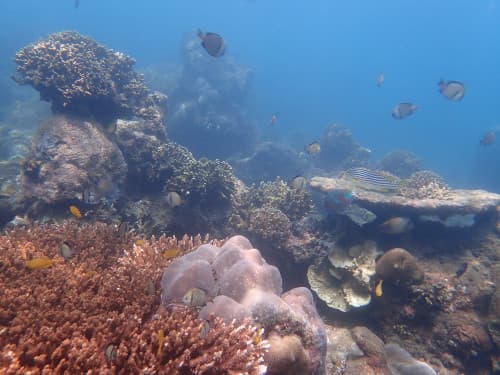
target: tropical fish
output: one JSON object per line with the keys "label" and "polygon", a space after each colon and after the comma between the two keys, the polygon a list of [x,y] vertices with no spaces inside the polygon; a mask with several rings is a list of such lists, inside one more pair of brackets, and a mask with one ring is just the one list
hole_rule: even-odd
{"label": "tropical fish", "polygon": [[270,125],[272,126],[276,124],[278,122],[278,118],[277,118],[276,114],[273,114],[271,117]]}
{"label": "tropical fish", "polygon": [[385,77],[383,72],[380,72],[378,76],[377,77],[376,83],[377,87],[381,87],[385,80]]}
{"label": "tropical fish", "polygon": [[38,269],[42,269],[51,267],[53,263],[52,260],[46,257],[37,257],[39,258],[34,258],[28,261],[26,261],[26,267],[32,270]]}
{"label": "tropical fish", "polygon": [[81,212],[78,207],[74,205],[70,205],[69,208],[70,213],[75,217],[81,220],[82,216]]}
{"label": "tropical fish", "polygon": [[399,190],[400,182],[397,178],[389,175],[382,172],[362,167],[354,167],[340,173],[338,178],[353,182],[357,186],[364,189],[382,192],[394,192]]}
{"label": "tropical fish", "polygon": [[116,359],[117,353],[117,348],[115,345],[111,344],[109,345],[108,345],[105,351],[106,358],[109,363],[113,363]]}
{"label": "tropical fish", "polygon": [[205,320],[203,323],[202,327],[200,331],[200,337],[203,338],[207,337],[210,331],[210,324],[209,322]]}
{"label": "tropical fish", "polygon": [[182,299],[182,301],[185,305],[193,307],[198,307],[203,306],[206,304],[207,300],[207,296],[205,291],[199,288],[194,287],[188,290],[185,294]]}
{"label": "tropical fish", "polygon": [[162,329],[161,328],[158,332],[158,347],[157,354],[159,357],[162,353],[162,351],[164,343],[164,330]]}
{"label": "tropical fish", "polygon": [[377,297],[381,297],[383,294],[382,283],[383,285],[383,280],[379,280],[377,284],[376,285],[375,290],[375,294]]}
{"label": "tropical fish", "polygon": [[494,144],[496,140],[496,135],[494,131],[490,131],[485,134],[484,134],[479,143],[480,143],[481,146],[489,146]]}
{"label": "tropical fish", "polygon": [[128,222],[122,221],[118,226],[118,234],[123,237],[124,236],[129,232],[130,228],[130,226]]}
{"label": "tropical fish", "polygon": [[414,226],[412,222],[409,218],[403,217],[394,217],[379,225],[382,232],[390,234],[399,234],[406,233],[412,230]]}
{"label": "tropical fish", "polygon": [[180,248],[176,247],[172,248],[170,248],[165,250],[162,254],[165,259],[171,259],[176,257],[180,252]]}
{"label": "tropical fish", "polygon": [[413,114],[418,108],[418,106],[414,104],[410,103],[400,103],[393,107],[392,112],[392,117],[395,119],[403,119]]}
{"label": "tropical fish", "polygon": [[181,197],[177,192],[171,191],[167,194],[166,200],[168,205],[172,208],[174,208],[181,205],[183,202],[182,198]]}
{"label": "tropical fish", "polygon": [[465,89],[464,85],[458,81],[449,81],[445,82],[442,78],[438,83],[440,93],[449,100],[454,101],[460,101],[464,97]]}
{"label": "tropical fish", "polygon": [[142,246],[144,244],[144,240],[142,239],[138,239],[133,243],[137,246]]}
{"label": "tropical fish", "polygon": [[317,154],[321,151],[321,147],[319,142],[318,141],[314,141],[306,146],[305,149],[306,152],[311,155],[315,155]]}
{"label": "tropical fish", "polygon": [[198,29],[197,35],[202,40],[201,44],[204,49],[208,52],[208,54],[214,57],[220,57],[224,55],[225,50],[225,46],[224,39],[218,34],[210,32],[205,33]]}
{"label": "tropical fish", "polygon": [[298,175],[289,180],[288,185],[293,188],[295,189],[302,190],[306,188],[308,184],[308,182],[306,178],[300,175]]}
{"label": "tropical fish", "polygon": [[65,260],[69,260],[74,255],[74,251],[73,250],[67,242],[63,242],[60,248],[60,254]]}
{"label": "tropical fish", "polygon": [[325,198],[324,204],[326,209],[332,212],[338,213],[342,213],[352,202],[354,198],[354,194],[350,191],[337,190],[333,190],[328,192]]}

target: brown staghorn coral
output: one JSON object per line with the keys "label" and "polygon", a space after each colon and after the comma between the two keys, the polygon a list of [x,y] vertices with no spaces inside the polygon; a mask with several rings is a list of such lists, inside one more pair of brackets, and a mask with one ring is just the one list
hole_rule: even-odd
{"label": "brown staghorn coral", "polygon": [[[166,249],[177,247],[180,255],[205,242],[199,237],[178,239],[166,237],[143,239],[118,227],[103,224],[81,225],[71,222],[60,225],[35,226],[25,229],[17,227],[0,236],[0,354],[0,373],[60,373],[145,374],[149,373],[170,374],[226,374],[230,372],[256,374],[264,370],[263,359],[266,344],[254,345],[261,333],[254,327],[244,322],[237,326],[211,317],[205,322],[196,318],[192,310],[180,304],[157,311],[160,299],[159,280],[163,269],[171,262],[161,253]],[[27,261],[47,256],[52,262],[49,268],[28,269]],[[59,254],[63,241],[69,245],[73,256],[66,260]]]}

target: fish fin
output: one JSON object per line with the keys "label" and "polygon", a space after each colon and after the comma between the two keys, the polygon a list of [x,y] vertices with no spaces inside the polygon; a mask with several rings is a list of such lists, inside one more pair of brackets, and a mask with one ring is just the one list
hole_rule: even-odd
{"label": "fish fin", "polygon": [[197,31],[197,36],[201,39],[203,39],[204,38],[206,34],[201,31],[203,30],[199,29]]}

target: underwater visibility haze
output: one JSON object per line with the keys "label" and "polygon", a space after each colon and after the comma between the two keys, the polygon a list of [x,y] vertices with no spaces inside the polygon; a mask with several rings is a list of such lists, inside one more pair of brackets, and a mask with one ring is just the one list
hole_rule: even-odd
{"label": "underwater visibility haze", "polygon": [[173,0],[19,0],[0,3],[0,373],[105,371],[109,373],[221,374],[500,374],[500,365],[500,180],[500,0],[450,1],[219,0],[215,1]]}

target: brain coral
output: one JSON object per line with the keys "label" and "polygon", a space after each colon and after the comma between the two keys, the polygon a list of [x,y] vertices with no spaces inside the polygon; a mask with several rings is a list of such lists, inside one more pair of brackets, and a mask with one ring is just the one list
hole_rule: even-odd
{"label": "brain coral", "polygon": [[[302,374],[317,374],[322,373],[326,351],[326,334],[321,320],[315,308],[311,292],[305,288],[295,288],[281,296],[282,290],[282,279],[278,269],[268,264],[245,237],[235,236],[230,239],[221,247],[210,245],[202,245],[196,250],[174,261],[164,272],[161,283],[162,289],[162,303],[167,306],[181,302],[183,295],[192,288],[199,288],[205,290],[210,302],[200,310],[200,318],[206,318],[215,314],[230,322],[234,319],[250,318],[263,327],[268,337],[272,335],[271,344],[272,362],[269,369],[270,374],[280,371],[285,367],[289,370],[299,365],[307,370]],[[293,343],[296,356],[292,356],[285,350],[279,349]]]}

